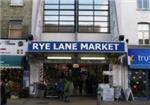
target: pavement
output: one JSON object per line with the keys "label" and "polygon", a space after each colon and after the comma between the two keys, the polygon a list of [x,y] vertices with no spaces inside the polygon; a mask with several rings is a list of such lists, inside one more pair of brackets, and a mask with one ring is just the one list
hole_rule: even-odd
{"label": "pavement", "polygon": [[[57,99],[51,98],[46,99],[40,98],[21,98],[13,100],[12,99],[8,99],[8,104],[6,105],[97,105],[97,102],[95,98],[83,97],[72,97],[71,102],[67,103]],[[141,101],[123,101],[107,102],[103,102],[99,105],[150,105],[150,100],[143,100]]]}

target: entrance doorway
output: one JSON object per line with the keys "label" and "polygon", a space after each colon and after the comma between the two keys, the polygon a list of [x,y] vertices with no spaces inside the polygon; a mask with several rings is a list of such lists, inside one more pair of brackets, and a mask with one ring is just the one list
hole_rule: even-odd
{"label": "entrance doorway", "polygon": [[96,97],[96,95],[98,83],[108,83],[109,81],[108,77],[107,76],[103,76],[103,70],[108,70],[109,68],[109,66],[107,65],[89,64],[80,64],[75,66],[74,68],[72,64],[55,64],[45,63],[44,66],[44,81],[48,84],[49,84],[53,85],[51,89],[50,94],[54,94],[57,93],[56,90],[56,86],[58,78],[62,78],[63,81],[66,77],[71,77],[74,85],[74,90],[73,95],[76,96],[89,96]]}

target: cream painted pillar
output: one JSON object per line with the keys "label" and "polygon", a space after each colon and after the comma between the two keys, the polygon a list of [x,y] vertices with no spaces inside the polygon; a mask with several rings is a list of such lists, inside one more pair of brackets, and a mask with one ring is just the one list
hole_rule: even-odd
{"label": "cream painted pillar", "polygon": [[[41,74],[41,70],[43,70],[43,63],[30,63],[30,95],[34,95],[33,88],[33,84],[36,82],[40,82],[41,81],[43,77],[39,76],[41,75],[40,72]],[[42,74],[42,76],[43,76],[43,75]]]}

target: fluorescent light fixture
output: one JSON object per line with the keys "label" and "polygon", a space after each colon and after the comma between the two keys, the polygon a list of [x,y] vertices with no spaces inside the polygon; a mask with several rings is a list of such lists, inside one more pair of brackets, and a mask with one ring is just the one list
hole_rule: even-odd
{"label": "fluorescent light fixture", "polygon": [[79,59],[84,60],[105,60],[105,57],[82,57]]}
{"label": "fluorescent light fixture", "polygon": [[72,59],[72,57],[52,57],[48,56],[47,59]]}

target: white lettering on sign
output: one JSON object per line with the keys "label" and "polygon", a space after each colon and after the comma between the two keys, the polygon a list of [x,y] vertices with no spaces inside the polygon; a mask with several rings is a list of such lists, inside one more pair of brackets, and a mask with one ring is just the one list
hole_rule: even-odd
{"label": "white lettering on sign", "polygon": [[138,61],[143,61],[147,62],[150,61],[150,56],[146,56],[138,55]]}
{"label": "white lettering on sign", "polygon": [[33,50],[50,50],[50,43],[33,43]]}
{"label": "white lettering on sign", "polygon": [[81,50],[101,50],[99,51],[104,50],[105,51],[110,50],[108,51],[118,50],[118,48],[119,44],[115,44],[101,43],[103,44],[98,43],[92,44],[94,43],[87,44],[89,43],[81,43],[81,47],[80,45]]}
{"label": "white lettering on sign", "polygon": [[81,46],[81,50],[86,49],[88,49],[88,43],[83,44],[82,42],[80,48]]}
{"label": "white lettering on sign", "polygon": [[101,45],[97,43],[95,44],[96,50],[101,50]]}
{"label": "white lettering on sign", "polygon": [[102,50],[107,50],[108,48],[107,49],[108,44],[102,44]]}
{"label": "white lettering on sign", "polygon": [[79,51],[77,50],[81,51],[79,50],[84,51],[91,51],[89,50],[94,51],[118,51],[119,44],[117,43],[87,43],[89,42],[85,43],[75,43],[77,42],[71,43],[73,42],[63,43],[64,42],[60,43],[61,42],[57,43],[58,42],[52,43],[50,43],[46,42],[48,43],[44,43],[40,42],[42,43],[33,43],[32,45],[32,49],[35,50],[52,50],[57,51],[55,50],[60,51],[58,50],[67,51],[67,50],[70,51],[68,50],[73,51]]}
{"label": "white lettering on sign", "polygon": [[32,45],[33,50],[38,50],[38,43],[33,43],[33,47]]}
{"label": "white lettering on sign", "polygon": [[53,46],[54,50],[77,50],[77,43],[63,43],[57,44],[55,42]]}
{"label": "white lettering on sign", "polygon": [[115,48],[115,50],[119,50],[118,49],[119,44],[114,44]]}
{"label": "white lettering on sign", "polygon": [[45,48],[46,50],[50,50],[50,43],[46,43]]}

